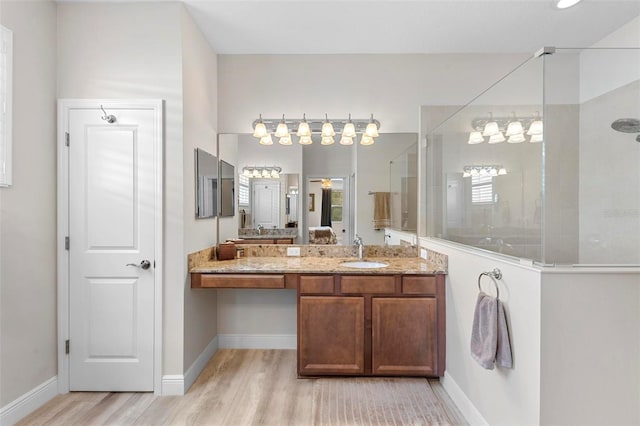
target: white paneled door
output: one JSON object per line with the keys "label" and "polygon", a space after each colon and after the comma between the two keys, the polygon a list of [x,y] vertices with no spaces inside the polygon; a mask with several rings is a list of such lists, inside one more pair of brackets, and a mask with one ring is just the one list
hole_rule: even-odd
{"label": "white paneled door", "polygon": [[[67,115],[68,148],[69,322],[69,391],[154,391],[154,311],[156,244],[156,170],[155,151],[160,146],[156,113],[153,109],[120,108],[112,107],[104,114],[97,103],[93,108],[70,108]],[[114,115],[115,121],[105,119],[108,114]]]}
{"label": "white paneled door", "polygon": [[265,228],[278,228],[280,225],[280,181],[268,181],[256,180],[253,184],[253,199],[254,227],[262,226]]}

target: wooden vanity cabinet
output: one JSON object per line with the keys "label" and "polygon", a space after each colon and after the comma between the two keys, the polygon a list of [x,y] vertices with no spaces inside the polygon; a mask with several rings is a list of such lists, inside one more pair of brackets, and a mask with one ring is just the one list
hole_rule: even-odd
{"label": "wooden vanity cabinet", "polygon": [[435,377],[443,375],[445,366],[445,324],[444,275],[415,276],[391,275],[339,275],[325,276],[300,275],[298,291],[298,375],[303,376],[338,375],[421,376]]}

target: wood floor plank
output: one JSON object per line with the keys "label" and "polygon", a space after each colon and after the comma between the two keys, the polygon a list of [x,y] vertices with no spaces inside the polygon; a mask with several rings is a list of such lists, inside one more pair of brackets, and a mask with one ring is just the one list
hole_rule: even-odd
{"label": "wood floor plank", "polygon": [[[21,421],[17,425],[50,425],[54,426],[83,425],[181,425],[242,426],[246,425],[303,426],[318,424],[318,419],[323,419],[323,410],[335,409],[336,400],[354,397],[354,388],[346,386],[341,389],[342,396],[328,395],[317,404],[314,400],[318,389],[318,379],[296,378],[296,350],[253,350],[223,349],[214,355],[185,396],[157,396],[152,393],[130,393],[74,392],[56,397]],[[441,416],[450,418],[453,424],[467,425],[467,423],[437,380],[429,380],[429,385],[439,400],[433,409],[442,411]],[[400,413],[397,418],[379,417],[383,424],[406,424],[410,417]],[[366,403],[351,409],[363,412],[374,408]],[[393,392],[383,386],[379,391],[393,400]],[[330,380],[350,380],[337,377]]]}

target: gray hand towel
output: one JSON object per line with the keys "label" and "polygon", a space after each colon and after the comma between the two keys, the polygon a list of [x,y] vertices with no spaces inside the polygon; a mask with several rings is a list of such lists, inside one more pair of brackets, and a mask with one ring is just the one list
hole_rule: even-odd
{"label": "gray hand towel", "polygon": [[500,367],[511,368],[512,364],[511,353],[508,330],[503,306],[499,300],[480,291],[476,304],[472,329],[471,342],[471,355],[484,369],[493,369],[496,361]]}

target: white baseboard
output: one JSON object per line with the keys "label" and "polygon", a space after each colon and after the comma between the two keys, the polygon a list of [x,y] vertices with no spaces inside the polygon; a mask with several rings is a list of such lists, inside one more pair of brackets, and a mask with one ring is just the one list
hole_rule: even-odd
{"label": "white baseboard", "polygon": [[161,395],[166,396],[176,396],[185,395],[187,391],[193,384],[208,362],[218,349],[218,336],[216,336],[207,346],[185,373],[184,375],[166,375],[162,376]]}
{"label": "white baseboard", "polygon": [[48,380],[18,398],[0,409],[0,425],[4,426],[12,425],[19,421],[58,395],[58,390],[57,375]]}
{"label": "white baseboard", "polygon": [[189,368],[186,372],[184,376],[184,392],[185,394],[195,381],[204,368],[215,353],[218,349],[218,336],[216,336],[208,345]]}
{"label": "white baseboard", "polygon": [[185,383],[184,375],[162,375],[162,385],[161,396],[176,396],[184,395],[185,391],[184,383]]}
{"label": "white baseboard", "polygon": [[272,335],[262,334],[258,335],[248,334],[218,334],[219,349],[296,349],[297,345],[297,337],[295,334],[291,335]]}
{"label": "white baseboard", "polygon": [[451,376],[446,371],[443,378],[442,376],[441,383],[455,404],[471,426],[480,425],[489,425],[475,406]]}

